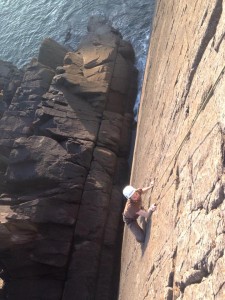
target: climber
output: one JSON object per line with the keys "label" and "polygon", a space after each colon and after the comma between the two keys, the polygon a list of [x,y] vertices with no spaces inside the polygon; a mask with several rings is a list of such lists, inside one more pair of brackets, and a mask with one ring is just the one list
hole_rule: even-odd
{"label": "climber", "polygon": [[137,220],[138,217],[141,216],[147,219],[148,219],[151,214],[156,210],[156,204],[151,205],[149,209],[146,211],[142,206],[142,200],[141,195],[145,193],[154,186],[154,182],[151,182],[151,185],[147,187],[143,188],[139,188],[137,189],[130,185],[126,186],[123,190],[123,195],[128,199],[123,212],[123,220],[134,235],[139,243],[143,243],[145,239],[145,234],[143,229],[138,225]]}

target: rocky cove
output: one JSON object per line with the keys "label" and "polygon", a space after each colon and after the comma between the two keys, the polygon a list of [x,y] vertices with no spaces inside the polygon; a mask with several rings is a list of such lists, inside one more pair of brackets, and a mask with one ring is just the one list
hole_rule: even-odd
{"label": "rocky cove", "polygon": [[0,124],[1,136],[0,144],[1,162],[1,204],[0,246],[1,277],[4,282],[0,298],[14,300],[51,299],[70,300],[74,299],[167,300],[211,299],[222,300],[225,296],[225,258],[224,253],[225,237],[224,166],[224,70],[225,45],[224,38],[224,18],[223,1],[197,1],[158,0],[156,9],[152,35],[143,85],[133,163],[130,181],[135,187],[147,186],[153,178],[156,185],[143,198],[145,208],[157,202],[157,209],[146,226],[145,243],[140,246],[125,226],[120,271],[121,223],[121,213],[124,200],[121,193],[122,187],[130,180],[127,162],[129,153],[132,122],[132,109],[137,90],[136,85],[137,72],[134,67],[134,53],[130,44],[123,40],[117,30],[93,20],[88,24],[89,32],[76,52],[67,53],[66,49],[47,38],[41,46],[38,58],[21,70],[5,62],[1,62],[0,81],[4,83],[4,99],[9,109],[3,108]]}

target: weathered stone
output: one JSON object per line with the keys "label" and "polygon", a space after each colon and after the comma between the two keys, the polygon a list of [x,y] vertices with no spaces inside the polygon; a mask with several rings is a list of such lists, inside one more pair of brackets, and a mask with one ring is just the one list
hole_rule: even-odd
{"label": "weathered stone", "polygon": [[121,81],[127,81],[129,84],[129,80],[130,72],[129,74],[130,68],[129,63],[122,55],[118,54],[116,58],[114,69],[113,76],[119,78],[120,78]]}
{"label": "weathered stone", "polygon": [[100,190],[104,192],[105,193],[110,194],[111,189],[112,187],[112,183],[111,176],[104,171],[102,171],[101,166],[99,169],[99,165],[94,163],[92,164],[91,165],[91,170],[90,170],[85,183],[85,190],[89,191],[96,190]]}
{"label": "weathered stone", "polygon": [[53,76],[54,74],[55,73],[47,68],[44,68],[37,64],[37,63],[35,64],[34,64],[30,67],[28,67],[23,78],[23,81],[27,83],[33,81],[39,81],[43,83],[41,84],[47,85],[48,88],[50,84]]}
{"label": "weathered stone", "polygon": [[116,242],[118,239],[120,227],[119,224],[121,220],[121,212],[123,205],[123,201],[121,193],[117,188],[113,187],[112,191],[111,196],[109,207],[110,214],[109,214],[105,228],[104,239],[104,245],[107,247],[112,247],[112,248],[116,247]]}
{"label": "weathered stone", "polygon": [[84,61],[84,67],[87,69],[93,68],[101,65],[107,63],[114,61],[116,57],[116,49],[113,47],[108,47],[100,45],[101,46],[96,46],[88,47],[79,49],[83,57]]}
{"label": "weathered stone", "polygon": [[[33,95],[32,94],[29,101],[25,101],[18,103],[12,103],[10,106],[10,112],[15,111],[18,113],[19,112],[23,112],[24,115],[29,115],[33,117],[34,115],[35,110],[37,109],[41,99],[40,100],[39,96]],[[9,115],[8,111],[6,114],[7,115]],[[21,113],[18,114],[21,116]]]}
{"label": "weathered stone", "polygon": [[86,68],[83,70],[84,74],[85,77],[88,78],[89,81],[103,81],[110,82],[114,69],[114,64],[112,63],[106,63],[100,66],[94,67],[90,69],[86,69]]}
{"label": "weathered stone", "polygon": [[[47,90],[50,84],[52,78],[54,74],[51,70],[38,63],[34,60],[26,67],[26,71],[28,75],[25,75],[23,80],[21,84],[23,87],[18,88],[14,95],[13,99],[10,99],[11,104],[8,111],[5,112],[2,119],[0,123],[1,140],[0,141],[1,153],[6,156],[9,156],[11,149],[16,138],[22,136],[29,136],[32,132],[31,128],[35,113],[35,109],[41,101],[40,95]],[[33,89],[31,89],[30,82],[33,86]],[[32,103],[28,104],[30,100]]]}
{"label": "weathered stone", "polygon": [[147,223],[145,242],[140,248],[128,230],[124,231],[119,299],[149,299],[153,300],[164,299],[211,299],[222,300],[224,296],[225,272],[221,272],[224,261],[224,210],[225,206],[224,195],[224,107],[223,95],[225,87],[224,76],[224,69],[220,62],[224,59],[225,43],[220,40],[224,32],[224,14],[222,1],[209,1],[203,2],[195,1],[190,6],[188,1],[179,2],[174,0],[158,1],[142,90],[142,96],[138,120],[137,135],[130,183],[135,187],[147,186],[153,178],[155,182],[153,189],[143,196],[143,205],[148,208],[151,203],[157,203],[157,210],[153,213],[151,221]]}
{"label": "weathered stone", "polygon": [[[64,118],[60,117],[62,116],[52,118],[42,124],[39,129],[39,132],[47,136],[49,136],[61,139],[69,138],[73,138],[84,139],[88,141],[95,141],[97,137],[97,134],[99,126],[99,121],[97,120],[89,120],[87,115],[84,114],[80,116],[81,118],[77,117],[69,118],[68,114],[64,114]],[[85,119],[81,119],[82,117],[87,118],[85,121]]]}
{"label": "weathered stone", "polygon": [[126,80],[120,80],[122,79],[118,77],[114,77],[114,75],[111,82],[111,87],[110,85],[111,90],[115,91],[113,92],[118,92],[122,94],[127,94],[128,90],[128,81]]}
{"label": "weathered stone", "polygon": [[101,95],[93,95],[87,99],[87,102],[93,107],[95,111],[100,112],[102,113],[104,110],[107,97],[107,96],[103,94]]}
{"label": "weathered stone", "polygon": [[[73,179],[76,184],[84,183],[84,179],[86,174],[86,170],[80,166],[69,161],[70,157],[60,144],[50,138],[44,137],[37,137],[33,136],[27,139],[25,138],[16,139],[13,150],[11,153],[10,160],[11,162],[7,171],[7,180],[17,185],[36,182],[37,185],[47,185],[52,183],[66,180]],[[64,156],[64,161],[60,160]],[[49,152],[47,156],[47,148]],[[24,168],[20,168],[22,164]]]}
{"label": "weathered stone", "polygon": [[42,241],[37,241],[35,244],[35,248],[33,252],[31,257],[33,261],[35,261],[39,263],[43,263],[43,264],[57,267],[61,267],[65,266],[68,260],[67,256],[68,256],[70,248],[70,241],[66,242],[55,240],[40,240]]}
{"label": "weathered stone", "polygon": [[45,66],[42,65],[38,62],[34,60],[26,67],[26,70],[20,89],[23,93],[23,94],[27,91],[29,95],[32,94],[42,95],[45,91],[46,92],[49,87],[51,82],[54,75],[54,71]]}
{"label": "weathered stone", "polygon": [[[15,86],[19,86],[13,97],[10,107],[5,111],[0,123],[0,150],[5,159],[0,172],[0,205],[3,209],[0,218],[0,266],[3,270],[0,275],[5,280],[4,289],[8,300],[40,299],[44,297],[51,299],[111,299],[116,293],[119,259],[119,249],[121,241],[120,226],[123,198],[121,193],[122,185],[127,180],[123,166],[127,164],[118,162],[120,154],[124,155],[124,145],[129,140],[124,132],[129,132],[125,127],[130,125],[126,118],[128,103],[134,101],[128,97],[131,88],[127,81],[132,77],[130,65],[130,57],[126,58],[125,52],[130,53],[129,46],[121,42],[122,38],[118,31],[105,22],[95,22],[89,25],[89,32],[76,51],[65,54],[65,49],[49,39],[42,44],[39,55],[39,62],[34,59],[26,66],[22,84],[13,77],[8,91],[13,92]],[[111,87],[111,78],[124,82],[123,95],[113,93]],[[113,97],[120,96],[118,101],[109,101],[109,93]],[[46,292],[47,284],[45,278],[48,278],[49,288]],[[123,47],[127,49],[119,53],[119,48]],[[32,287],[26,290],[26,284]],[[120,143],[122,137],[124,141]]]}
{"label": "weathered stone", "polygon": [[200,300],[201,299],[212,299],[214,298],[213,293],[213,288],[211,280],[205,281],[207,280],[203,280],[201,283],[188,286],[185,290],[184,294],[182,298],[183,299],[187,300],[192,298],[193,297]]}
{"label": "weathered stone", "polygon": [[67,73],[60,76],[64,76],[65,80],[66,81],[62,84],[69,87],[70,87],[70,91],[74,94],[76,95],[80,95],[86,97],[93,94],[103,94],[107,92],[108,88],[108,83],[102,82],[100,82],[85,80],[85,78],[80,78],[80,76],[75,75]]}
{"label": "weathered stone", "polygon": [[46,38],[42,43],[40,48],[38,57],[38,61],[44,65],[45,65],[53,69],[56,69],[58,65],[59,66],[63,65],[63,61],[65,56],[67,52],[67,49],[59,44],[57,42],[50,38]]}
{"label": "weathered stone", "polygon": [[135,60],[135,55],[134,50],[131,44],[132,43],[126,42],[128,41],[121,40],[119,46],[118,51],[124,58],[129,59],[130,59],[130,60],[133,64]]}
{"label": "weathered stone", "polygon": [[167,288],[166,289],[164,297],[164,300],[173,300],[173,289],[171,287],[169,287]]}
{"label": "weathered stone", "polygon": [[[53,201],[58,200],[64,201],[70,203],[75,203],[79,204],[81,198],[83,185],[81,184],[76,184],[72,181],[74,180],[69,180],[66,182],[62,182],[55,188],[40,191],[40,192],[35,194],[35,196],[39,198],[40,199],[46,198]],[[18,204],[27,202],[31,201],[35,199],[34,195],[31,194],[32,195],[27,195],[15,197],[10,196],[11,198],[11,204]]]}
{"label": "weathered stone", "polygon": [[98,140],[97,144],[104,147],[108,148],[113,151],[113,152],[118,153],[119,149],[119,142],[121,137],[122,123],[123,118],[118,114],[110,112],[105,112],[103,116],[104,119],[102,120],[101,125],[99,131]]}
{"label": "weathered stone", "polygon": [[123,186],[125,186],[127,182],[129,179],[129,171],[128,162],[126,158],[119,158],[117,161],[116,169],[114,177],[114,185]]}
{"label": "weathered stone", "polygon": [[[12,144],[16,136],[25,136],[28,132],[30,124],[31,125],[33,118],[22,113],[21,117],[19,117],[19,113],[17,112],[14,116],[10,113],[9,115],[7,111],[1,120],[0,125],[1,138],[6,138],[6,139],[11,137],[12,139]],[[9,155],[9,153],[6,154]]]}
{"label": "weathered stone", "polygon": [[[115,154],[106,148],[96,147],[93,154],[94,162],[96,161],[98,164],[102,171],[104,171],[108,174],[113,176],[115,171],[116,163],[116,159],[117,159]],[[98,169],[100,169],[99,167]],[[97,167],[96,168],[97,170]]]}
{"label": "weathered stone", "polygon": [[[88,206],[84,205],[80,209],[76,227],[75,235],[76,239],[87,240],[101,240],[103,236],[105,223],[106,221],[107,216],[107,212],[106,208],[102,207],[93,207],[93,205]],[[105,194],[103,197],[106,198]],[[83,221],[86,220],[86,222]]]}
{"label": "weathered stone", "polygon": [[[11,206],[6,206],[6,205],[3,207],[1,207],[0,219],[0,223],[3,224],[7,222],[7,218],[8,214],[12,212],[11,208],[9,207]],[[4,227],[0,228],[4,231]]]}
{"label": "weathered stone", "polygon": [[100,300],[109,299],[114,296],[116,296],[116,292],[113,288],[113,282],[114,262],[114,253],[113,249],[103,248],[103,252],[101,256],[100,264],[99,273],[96,291],[96,298]]}
{"label": "weathered stone", "polygon": [[110,91],[109,94],[106,109],[109,111],[121,114],[122,116],[124,112],[125,112],[127,99],[126,95],[122,94],[118,92]]}
{"label": "weathered stone", "polygon": [[72,257],[69,270],[70,275],[65,283],[65,287],[62,300],[65,300],[73,298],[80,299],[92,299],[95,292],[95,287],[98,267],[101,248],[99,244],[95,242],[90,241],[86,241],[78,240],[75,245],[75,250]]}
{"label": "weathered stone", "polygon": [[61,145],[66,149],[69,154],[71,154],[71,160],[75,163],[79,165],[86,167],[84,168],[89,168],[91,163],[94,144],[91,142],[83,140],[77,140],[79,139],[74,140],[70,139],[65,142],[64,141]]}
{"label": "weathered stone", "polygon": [[193,284],[202,282],[203,276],[204,278],[206,274],[201,270],[193,270],[195,269],[191,270],[185,273],[183,276],[182,282],[181,282],[183,290],[186,286]]}
{"label": "weathered stone", "polygon": [[132,129],[133,119],[133,115],[129,114],[125,114],[123,119],[123,123],[122,127],[120,143],[120,147],[119,152],[120,150],[120,156],[124,156],[124,157],[128,156],[131,150],[130,147],[132,135]]}
{"label": "weathered stone", "polygon": [[3,90],[3,98],[2,100],[8,105],[10,104],[15,93],[17,88],[19,87],[23,77],[24,72],[22,70],[18,70],[16,66],[13,66],[13,64],[9,62],[7,62],[0,60],[0,91]]}
{"label": "weathered stone", "polygon": [[15,68],[11,63],[7,62],[5,62],[1,60],[0,63],[0,71],[1,77],[5,78],[9,78],[10,76],[11,71],[12,73],[12,67],[13,69]]}
{"label": "weathered stone", "polygon": [[[31,259],[32,254],[32,250],[35,244],[35,242],[27,244],[19,245],[15,245],[11,246],[10,251],[10,255],[8,255],[7,250],[3,253],[4,259],[7,265],[7,271],[4,267],[5,273],[5,280],[8,281],[9,274],[14,274],[14,279],[27,279],[28,281],[32,279],[35,281],[38,278],[42,278],[46,276],[56,278],[61,281],[65,279],[65,268],[62,268],[36,262]],[[18,298],[23,296],[20,294],[18,294]]]}
{"label": "weathered stone", "polygon": [[[78,52],[68,52],[65,57],[64,60],[64,64],[67,65],[73,65],[69,67],[71,67],[75,69],[76,70],[82,70],[83,68],[83,59],[82,55]],[[65,68],[67,71],[68,66],[64,66],[64,70]]]}

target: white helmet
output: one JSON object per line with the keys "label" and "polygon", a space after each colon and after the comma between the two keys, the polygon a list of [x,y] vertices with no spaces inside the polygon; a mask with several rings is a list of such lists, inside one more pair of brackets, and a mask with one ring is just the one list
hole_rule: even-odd
{"label": "white helmet", "polygon": [[129,185],[127,186],[123,189],[123,194],[128,200],[131,196],[132,198],[132,196],[136,191],[136,189],[132,186]]}

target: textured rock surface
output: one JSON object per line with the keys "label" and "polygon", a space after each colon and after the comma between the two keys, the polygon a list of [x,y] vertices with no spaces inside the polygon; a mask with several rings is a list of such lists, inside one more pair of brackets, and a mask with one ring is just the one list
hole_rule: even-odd
{"label": "textured rock surface", "polygon": [[67,52],[67,49],[56,42],[50,38],[46,38],[42,43],[39,52],[38,61],[42,64],[54,69],[63,64],[63,61],[65,56]]}
{"label": "textured rock surface", "polygon": [[[0,121],[0,150],[5,159],[2,174],[0,205],[0,259],[1,277],[5,282],[3,291],[5,299],[15,300],[58,299],[62,300],[81,299],[115,299],[118,274],[118,248],[121,244],[121,212],[123,201],[120,188],[127,180],[128,171],[127,164],[132,118],[132,108],[135,91],[136,70],[133,65],[133,51],[128,43],[124,42],[118,32],[106,24],[93,18],[88,26],[89,32],[76,52],[66,53],[63,66],[55,55],[57,63],[53,67],[51,59],[44,65],[43,57],[49,57],[49,47],[42,46],[38,62],[34,60],[27,67],[22,81],[13,98],[9,107]],[[123,74],[124,88],[122,84],[118,90],[112,82],[119,80],[116,71],[117,58],[123,60],[123,69],[128,71]]]}
{"label": "textured rock surface", "polygon": [[225,258],[224,254],[225,242],[224,159],[224,131],[225,117],[224,94],[225,90],[224,69],[225,50],[224,1],[168,1],[160,0],[157,5],[150,50],[145,75],[138,127],[138,135],[131,181],[134,186],[148,185],[151,177],[155,179],[155,188],[143,198],[146,205],[158,201],[158,208],[153,216],[151,224],[147,224],[146,241],[142,247],[138,246],[127,229],[124,236],[119,300],[173,299],[185,300],[194,299],[225,299]]}

